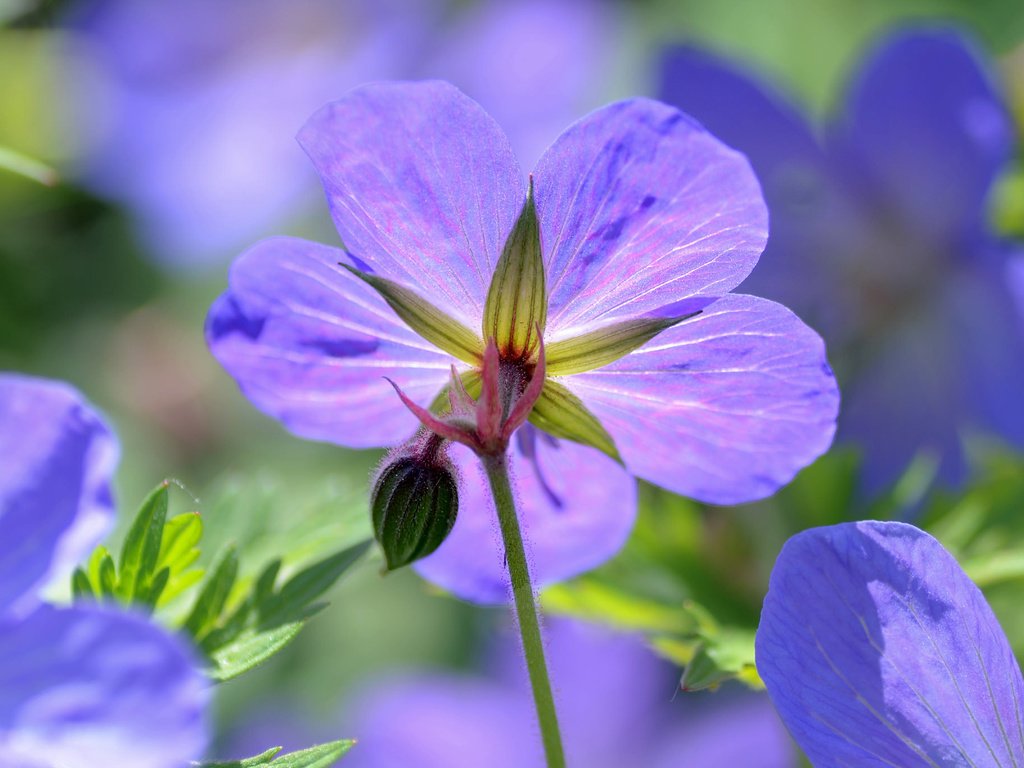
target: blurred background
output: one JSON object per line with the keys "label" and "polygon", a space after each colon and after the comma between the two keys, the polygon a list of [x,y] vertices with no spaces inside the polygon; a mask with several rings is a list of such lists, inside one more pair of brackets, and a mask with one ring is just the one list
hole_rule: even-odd
{"label": "blurred background", "polygon": [[[934,250],[984,248],[1008,297],[1021,298],[1018,240],[1024,233],[1024,167],[1018,138],[1024,122],[1024,7],[1019,0],[321,0],[113,0],[102,2],[0,0],[0,367],[69,380],[109,415],[123,443],[118,495],[125,517],[161,478],[178,480],[174,510],[200,509],[206,526],[206,556],[228,540],[242,545],[243,568],[252,573],[278,552],[297,564],[370,532],[366,501],[370,473],[381,455],[300,441],[252,408],[207,352],[202,335],[206,308],[225,287],[230,260],[261,237],[283,233],[338,244],[317,179],[293,137],[311,112],[360,82],[444,77],[478,100],[506,129],[525,169],[572,120],[609,101],[637,94],[671,99],[719,132],[699,88],[678,87],[670,59],[682,49],[739,72],[805,123],[808,137],[824,137],[845,112],[851,82],[886,35],[911,28],[951,30],[963,37],[1011,125],[977,202],[983,236]],[[756,686],[748,649],[771,564],[786,536],[806,526],[865,516],[913,518],[927,523],[985,588],[1019,653],[1024,651],[1024,614],[1016,607],[1024,573],[1024,462],[1024,408],[1016,396],[1024,385],[1020,315],[1012,315],[986,362],[1002,389],[971,382],[987,406],[935,411],[955,419],[946,431],[969,446],[949,459],[944,431],[931,443],[902,446],[882,469],[872,464],[877,436],[843,427],[837,448],[768,503],[713,511],[645,486],[637,531],[619,559],[544,596],[549,610],[640,633],[626,637],[550,619],[552,653],[573,642],[560,692],[574,727],[605,733],[609,741],[587,765],[796,766],[796,755]],[[290,648],[258,671],[219,687],[216,757],[244,757],[276,744],[297,748],[327,738],[364,737],[365,755],[352,751],[353,765],[448,765],[418,757],[373,756],[378,734],[397,733],[410,744],[426,734],[508,731],[487,743],[514,737],[523,686],[508,667],[507,615],[439,595],[409,570],[382,577],[372,558],[329,595],[331,604]],[[823,327],[841,384],[854,394],[873,343]],[[812,253],[852,248],[842,228],[827,228]],[[949,376],[924,364],[913,371],[912,389]],[[823,292],[795,310],[818,328],[814,307],[834,298]],[[745,134],[725,121],[720,135],[744,151]],[[907,239],[857,247],[904,253]],[[627,747],[642,731],[650,748],[641,759]],[[923,312],[924,337],[945,332]],[[966,313],[996,315],[988,299]],[[678,692],[681,670],[686,664],[690,690]],[[998,400],[992,421],[977,415]]]}

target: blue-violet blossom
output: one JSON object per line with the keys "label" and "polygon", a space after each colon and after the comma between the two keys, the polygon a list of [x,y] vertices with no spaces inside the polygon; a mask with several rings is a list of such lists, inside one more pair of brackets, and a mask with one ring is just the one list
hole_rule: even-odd
{"label": "blue-violet blossom", "polygon": [[39,590],[54,577],[68,575],[107,529],[114,515],[110,484],[119,451],[115,437],[80,394],[65,384],[14,374],[0,374],[0,563],[0,765],[15,768],[177,768],[202,755],[207,739],[204,711],[210,690],[192,652],[182,641],[135,614],[97,605],[57,608],[42,603]]}
{"label": "blue-violet blossom", "polygon": [[220,0],[101,0],[77,4],[69,23],[89,45],[96,66],[83,69],[80,121],[96,123],[94,140],[81,169],[85,184],[119,201],[133,213],[153,254],[169,266],[193,268],[219,263],[245,245],[303,214],[317,198],[316,179],[289,135],[314,109],[359,83],[371,80],[431,76],[453,80],[502,119],[517,149],[535,158],[572,116],[599,104],[617,44],[614,33],[621,25],[612,3],[589,0],[488,0],[467,5],[447,0]]}
{"label": "blue-violet blossom", "polygon": [[955,30],[930,29],[898,32],[873,50],[848,90],[844,111],[820,133],[780,96],[713,57],[693,49],[674,49],[665,56],[661,97],[694,115],[721,139],[748,155],[761,181],[772,215],[772,235],[760,265],[744,287],[789,305],[824,334],[844,390],[844,407],[839,422],[839,438],[863,446],[866,487],[874,492],[897,478],[920,449],[938,457],[943,480],[958,482],[966,471],[962,440],[965,430],[986,431],[1024,447],[1024,332],[1010,272],[1015,248],[990,231],[985,202],[993,181],[1012,155],[1013,131],[1010,117],[982,55]]}
{"label": "blue-violet blossom", "polygon": [[[258,408],[282,421],[295,435],[357,447],[388,446],[406,441],[418,420],[398,403],[384,375],[423,409],[449,384],[453,364],[470,381],[485,361],[483,317],[496,265],[520,212],[535,211],[543,264],[546,357],[530,327],[531,345],[520,359],[503,349],[499,364],[523,368],[525,378],[546,369],[543,390],[527,424],[513,437],[519,507],[537,583],[549,583],[594,567],[618,550],[631,529],[636,505],[633,475],[713,504],[737,503],[768,496],[830,445],[839,396],[820,338],[785,307],[763,299],[727,293],[753,269],[766,240],[767,214],[756,179],[743,156],[729,149],[680,111],[647,98],[621,102],[591,113],[566,130],[540,159],[528,188],[505,134],[479,105],[445,82],[367,84],[315,113],[298,137],[319,172],[345,250],[285,237],[260,242],[233,263],[228,290],[211,308],[206,331],[211,350]],[[416,566],[427,578],[469,599],[491,602],[506,600],[508,579],[475,458],[456,444],[451,457],[461,469],[460,515],[444,545]],[[412,302],[429,302],[456,336],[434,335],[431,343],[410,328],[365,280],[390,282]],[[569,415],[577,416],[588,440],[554,440]],[[614,347],[637,328],[665,328],[642,346]],[[573,351],[618,349],[597,361]]]}
{"label": "blue-violet blossom", "polygon": [[984,596],[949,553],[931,535],[904,523],[868,521],[806,530],[785,544],[773,571],[756,638],[757,667],[783,721],[815,766],[897,766],[904,768],[951,766],[1014,766],[1024,765],[1024,680],[1009,643]]}

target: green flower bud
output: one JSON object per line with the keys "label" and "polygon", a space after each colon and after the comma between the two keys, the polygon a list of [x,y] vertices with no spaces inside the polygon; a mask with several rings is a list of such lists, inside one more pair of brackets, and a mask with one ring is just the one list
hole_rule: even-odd
{"label": "green flower bud", "polygon": [[444,457],[405,455],[387,459],[375,482],[371,497],[371,507],[375,536],[383,550],[388,570],[395,570],[433,553],[445,539],[454,525],[458,509],[458,492],[456,479],[451,465]]}

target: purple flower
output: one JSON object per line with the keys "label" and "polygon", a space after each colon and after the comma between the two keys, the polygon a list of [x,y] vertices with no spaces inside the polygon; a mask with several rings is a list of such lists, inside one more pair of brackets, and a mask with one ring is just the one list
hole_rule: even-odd
{"label": "purple flower", "polygon": [[[640,766],[647,768],[734,768],[787,768],[795,763],[794,750],[765,696],[741,696],[738,701],[725,691],[719,697],[703,696],[699,702],[672,697],[679,676],[633,637],[613,634],[595,627],[561,621],[549,623],[547,648],[568,764],[597,768]],[[433,673],[404,674],[376,684],[350,705],[359,744],[346,758],[352,768],[384,768],[389,766],[524,768],[545,765],[535,734],[536,728],[527,681],[516,656],[519,645],[507,637],[487,677]]]}
{"label": "purple flower", "polygon": [[597,106],[597,85],[606,82],[611,33],[617,21],[607,4],[580,0],[487,1],[462,11],[450,0],[307,0],[300,4],[269,0],[180,0],[110,0],[92,3],[71,22],[93,46],[98,72],[77,87],[88,95],[81,105],[83,123],[96,123],[97,144],[81,172],[89,185],[129,206],[154,254],[171,266],[194,267],[215,263],[307,209],[316,198],[316,180],[290,135],[310,113],[360,82],[401,77],[441,76],[455,81],[505,119],[519,149],[538,153],[574,113],[567,110]]}
{"label": "purple flower", "polygon": [[39,590],[50,578],[66,575],[103,534],[114,516],[110,486],[118,451],[114,435],[77,392],[64,384],[12,374],[0,374],[0,547],[0,742],[4,765],[80,768],[178,768],[188,760],[201,757],[206,741],[204,710],[209,690],[191,652],[181,641],[134,614],[99,606],[78,606],[59,609],[40,604]]}
{"label": "purple flower", "polygon": [[[680,112],[655,101],[636,99],[600,109],[571,126],[544,154],[532,176],[547,306],[541,368],[536,343],[518,359],[504,349],[500,362],[529,376],[547,370],[543,391],[530,416],[533,426],[515,435],[518,495],[537,582],[543,584],[596,566],[620,547],[635,515],[635,489],[628,473],[710,503],[735,503],[768,496],[829,446],[839,397],[819,337],[784,307],[762,299],[727,293],[753,269],[765,240],[767,213],[748,163]],[[501,129],[477,104],[444,82],[365,85],[315,114],[298,136],[321,175],[334,219],[347,251],[283,237],[261,242],[234,262],[229,289],[212,307],[207,324],[209,347],[255,405],[300,436],[359,448],[403,443],[418,422],[396,399],[384,375],[425,408],[449,383],[453,363],[471,381],[484,360],[482,318],[496,263],[526,198],[526,182]],[[507,575],[469,452],[456,445],[453,458],[463,467],[461,512],[450,537],[421,567],[428,577],[470,600],[505,600]],[[368,284],[340,264],[360,268],[368,279],[389,283],[446,316],[432,342],[414,332]]]}
{"label": "purple flower", "polygon": [[979,53],[955,31],[930,30],[900,32],[872,52],[849,88],[844,111],[819,134],[784,99],[709,56],[689,48],[671,51],[664,61],[662,97],[695,115],[722,139],[748,155],[762,183],[772,216],[772,235],[760,267],[744,286],[787,304],[824,332],[845,391],[838,437],[863,445],[867,488],[875,491],[897,478],[920,449],[941,458],[941,477],[955,483],[966,471],[961,439],[964,431],[983,430],[1024,446],[1024,411],[1019,394],[1024,383],[1024,337],[1008,274],[1009,247],[988,230],[985,201],[993,180],[1012,154],[1012,130],[1008,113]]}
{"label": "purple flower", "polygon": [[1024,680],[1006,637],[984,597],[951,556],[934,538],[911,525],[868,521],[809,530],[794,536],[783,548],[773,571],[756,639],[757,666],[782,719],[815,766],[1011,766],[1024,761]]}

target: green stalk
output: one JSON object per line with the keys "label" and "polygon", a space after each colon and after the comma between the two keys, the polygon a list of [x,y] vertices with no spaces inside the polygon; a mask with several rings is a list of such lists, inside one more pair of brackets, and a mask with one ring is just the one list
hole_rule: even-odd
{"label": "green stalk", "polygon": [[520,633],[544,747],[548,768],[565,768],[566,765],[540,630],[538,615],[523,542],[510,483],[506,455],[481,457],[487,474],[494,500],[503,539]]}

